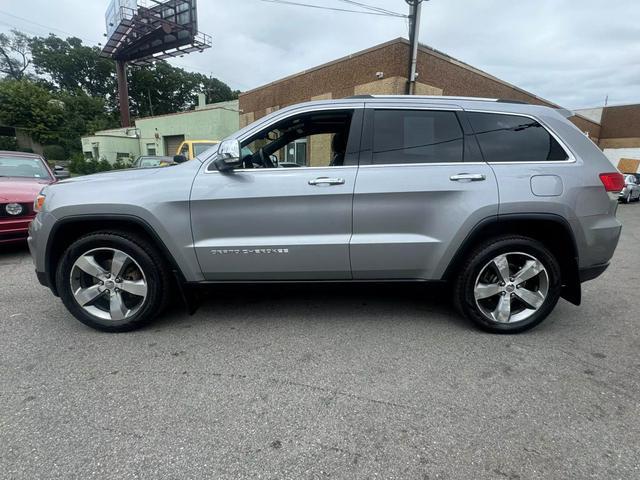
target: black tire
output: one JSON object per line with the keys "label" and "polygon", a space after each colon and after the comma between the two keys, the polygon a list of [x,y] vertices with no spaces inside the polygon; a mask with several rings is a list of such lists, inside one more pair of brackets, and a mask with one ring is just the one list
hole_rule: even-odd
{"label": "black tire", "polygon": [[[72,244],[64,253],[56,271],[56,285],[61,298],[67,309],[81,322],[95,329],[108,332],[123,332],[138,329],[152,321],[164,308],[170,295],[170,278],[168,269],[154,245],[145,239],[127,232],[113,231],[100,231],[82,237]],[[81,256],[92,249],[111,248],[117,249],[125,253],[135,261],[143,272],[146,279],[147,289],[147,294],[137,311],[133,314],[121,320],[113,320],[103,319],[88,312],[78,304],[72,292],[71,279],[71,270],[76,260]]]}
{"label": "black tire", "polygon": [[[459,312],[474,323],[478,327],[488,332],[509,334],[522,332],[530,329],[542,322],[551,312],[557,303],[561,292],[561,272],[558,262],[552,253],[541,243],[528,237],[513,235],[492,238],[477,246],[469,255],[460,270],[454,286],[454,303]],[[548,274],[548,291],[545,299],[541,306],[529,317],[523,320],[510,323],[500,323],[485,316],[479,308],[474,295],[474,289],[476,281],[482,270],[490,261],[499,255],[513,252],[521,252],[532,256],[542,263]]]}

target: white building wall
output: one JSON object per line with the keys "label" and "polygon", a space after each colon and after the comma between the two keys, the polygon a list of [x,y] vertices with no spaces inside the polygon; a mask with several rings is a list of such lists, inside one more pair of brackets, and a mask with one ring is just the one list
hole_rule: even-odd
{"label": "white building wall", "polygon": [[603,112],[603,107],[599,107],[595,108],[590,108],[574,110],[574,112],[580,115],[589,119],[590,120],[600,124]]}
{"label": "white building wall", "polygon": [[613,165],[617,167],[621,158],[638,159],[640,160],[640,147],[635,148],[619,148],[615,149],[609,148],[605,148],[603,151],[605,155],[609,158]]}

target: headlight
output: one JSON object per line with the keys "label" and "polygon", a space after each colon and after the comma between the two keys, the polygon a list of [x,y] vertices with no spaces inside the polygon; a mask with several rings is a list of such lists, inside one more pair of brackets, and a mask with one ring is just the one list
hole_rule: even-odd
{"label": "headlight", "polygon": [[5,206],[5,208],[6,212],[10,215],[16,216],[22,214],[24,209],[22,205],[18,203],[10,203]]}
{"label": "headlight", "polygon": [[39,193],[34,201],[34,203],[33,208],[35,212],[39,212],[41,211],[45,201],[46,196],[40,193],[40,195]]}

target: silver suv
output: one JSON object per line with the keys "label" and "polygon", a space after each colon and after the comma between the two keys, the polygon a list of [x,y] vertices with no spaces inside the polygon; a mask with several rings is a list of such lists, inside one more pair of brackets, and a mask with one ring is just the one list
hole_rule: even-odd
{"label": "silver suv", "polygon": [[622,228],[615,215],[623,177],[596,146],[558,111],[544,107],[490,99],[439,97],[360,97],[295,105],[273,113],[244,128],[190,162],[168,168],[136,169],[75,178],[46,187],[36,201],[37,216],[30,227],[29,244],[40,283],[49,287],[75,317],[91,327],[112,332],[134,329],[157,317],[175,290],[189,304],[193,287],[218,282],[416,281],[450,283],[456,308],[479,327],[494,332],[520,332],[539,324],[553,309],[560,296],[577,305],[581,299],[581,282],[597,277],[608,267]]}

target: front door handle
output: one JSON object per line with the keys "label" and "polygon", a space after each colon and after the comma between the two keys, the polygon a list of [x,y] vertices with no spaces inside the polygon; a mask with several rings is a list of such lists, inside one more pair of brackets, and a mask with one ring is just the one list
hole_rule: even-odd
{"label": "front door handle", "polygon": [[453,181],[482,181],[486,179],[486,175],[482,174],[461,173],[454,175],[450,176],[450,180]]}
{"label": "front door handle", "polygon": [[308,181],[308,184],[313,186],[328,185],[341,185],[345,184],[345,180],[342,178],[340,178],[318,177],[318,178]]}

